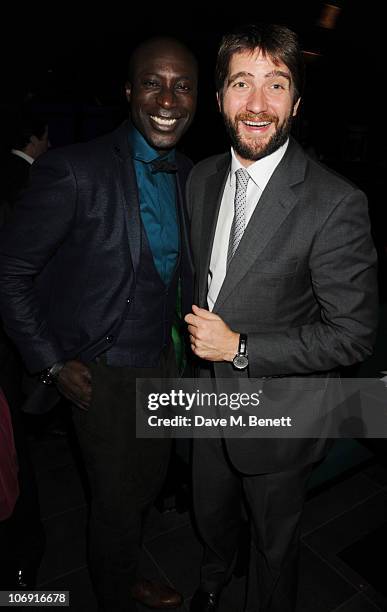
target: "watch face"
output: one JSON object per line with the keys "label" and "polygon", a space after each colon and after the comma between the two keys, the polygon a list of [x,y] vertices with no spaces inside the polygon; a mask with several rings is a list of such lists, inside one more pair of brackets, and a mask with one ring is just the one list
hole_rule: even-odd
{"label": "watch face", "polygon": [[248,366],[248,360],[247,356],[243,355],[238,355],[234,358],[233,363],[234,367],[241,370],[244,369]]}

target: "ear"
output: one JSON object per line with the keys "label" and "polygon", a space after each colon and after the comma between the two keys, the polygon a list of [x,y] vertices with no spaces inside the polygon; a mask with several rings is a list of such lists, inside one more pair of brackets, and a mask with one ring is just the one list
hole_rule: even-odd
{"label": "ear", "polygon": [[130,103],[131,99],[131,84],[128,80],[125,84],[125,94],[128,102]]}
{"label": "ear", "polygon": [[37,146],[39,142],[38,138],[34,135],[31,135],[30,139],[28,143],[24,148],[23,146],[23,152],[24,152],[28,155],[30,155],[34,160],[36,157],[37,150]]}
{"label": "ear", "polygon": [[34,155],[36,151],[38,146],[40,143],[40,141],[36,135],[32,134],[30,138],[30,141],[28,145],[30,151],[31,151]]}
{"label": "ear", "polygon": [[222,101],[221,96],[219,92],[216,92],[216,97],[219,111],[222,112]]}
{"label": "ear", "polygon": [[301,100],[301,98],[298,98],[298,99],[294,105],[293,110],[293,114],[292,112],[293,117],[296,116]]}

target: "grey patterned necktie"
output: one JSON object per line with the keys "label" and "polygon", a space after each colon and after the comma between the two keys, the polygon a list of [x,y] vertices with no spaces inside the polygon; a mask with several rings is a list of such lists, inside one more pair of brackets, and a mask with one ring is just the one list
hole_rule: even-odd
{"label": "grey patterned necktie", "polygon": [[245,229],[246,194],[247,190],[247,187],[250,177],[247,171],[243,168],[239,168],[236,172],[236,188],[234,202],[234,215],[230,233],[227,257],[227,269],[236,251]]}

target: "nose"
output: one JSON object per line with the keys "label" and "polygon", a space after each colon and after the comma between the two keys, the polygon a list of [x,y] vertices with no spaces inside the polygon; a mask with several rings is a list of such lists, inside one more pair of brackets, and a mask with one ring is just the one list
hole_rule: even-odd
{"label": "nose", "polygon": [[173,87],[166,86],[161,88],[158,94],[157,99],[158,104],[162,107],[168,109],[174,107],[176,104],[176,100],[175,93]]}
{"label": "nose", "polygon": [[268,109],[267,101],[264,89],[259,87],[255,87],[257,88],[253,88],[247,100],[246,110],[252,113],[257,114],[267,111]]}

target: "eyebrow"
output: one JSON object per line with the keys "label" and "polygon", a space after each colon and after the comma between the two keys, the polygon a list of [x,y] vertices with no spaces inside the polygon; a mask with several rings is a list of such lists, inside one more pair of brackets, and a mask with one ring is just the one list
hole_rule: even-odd
{"label": "eyebrow", "polygon": [[254,74],[245,71],[241,71],[239,72],[234,74],[230,76],[230,77],[228,80],[228,85],[239,78],[246,77],[248,76],[254,78]]}
{"label": "eyebrow", "polygon": [[[240,71],[240,72],[234,74],[229,77],[228,81],[228,85],[232,84],[231,83],[239,78],[244,78],[248,77],[255,78],[255,74],[244,71]],[[289,74],[287,72],[280,70],[274,70],[264,75],[265,78],[268,78],[281,76],[287,79],[289,83],[291,83],[291,79]]]}
{"label": "eyebrow", "polygon": [[287,72],[280,70],[274,70],[269,73],[265,74],[265,78],[268,78],[281,76],[285,78],[289,81],[289,84],[291,82],[291,78],[289,74]]}

